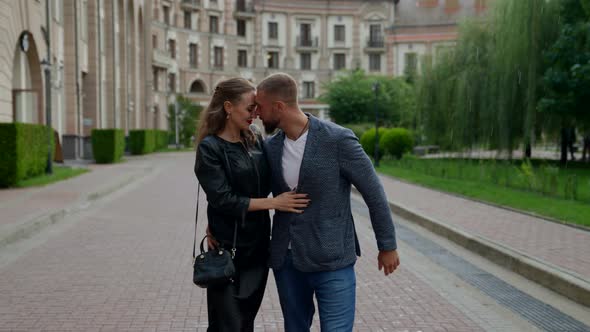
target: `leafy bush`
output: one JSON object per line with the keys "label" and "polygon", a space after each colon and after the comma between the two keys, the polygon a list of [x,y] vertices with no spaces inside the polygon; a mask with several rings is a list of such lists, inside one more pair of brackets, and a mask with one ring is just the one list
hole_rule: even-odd
{"label": "leafy bush", "polygon": [[407,129],[403,128],[393,128],[386,131],[383,136],[380,137],[380,146],[385,152],[390,154],[398,159],[402,157],[404,153],[410,152],[412,150],[414,143],[412,135]]}
{"label": "leafy bush", "polygon": [[94,157],[97,163],[113,163],[119,161],[123,155],[125,147],[125,136],[122,129],[92,129],[92,145]]}
{"label": "leafy bush", "polygon": [[[364,133],[361,138],[360,142],[362,146],[365,151],[370,157],[374,157],[375,139],[375,128],[371,128]],[[378,135],[379,133],[379,140],[386,133],[387,129],[385,128],[379,128]],[[381,158],[384,154],[383,146],[379,143],[379,155]]]}
{"label": "leafy bush", "polygon": [[348,124],[342,124],[343,127],[347,128],[352,130],[356,137],[360,139],[365,132],[370,129],[375,127],[375,123],[352,123]]}
{"label": "leafy bush", "polygon": [[[54,145],[54,140],[53,135],[49,135],[49,128],[43,125],[19,123],[0,123],[0,155],[3,155],[0,159],[0,187],[5,187],[12,186],[22,180],[41,174],[45,171],[47,165],[48,149],[47,141],[50,136],[52,148]],[[50,149],[53,153],[54,148]]]}

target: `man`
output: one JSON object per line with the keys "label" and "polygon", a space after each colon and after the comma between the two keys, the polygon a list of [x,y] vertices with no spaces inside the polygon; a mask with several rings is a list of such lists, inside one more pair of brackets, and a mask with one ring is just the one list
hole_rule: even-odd
{"label": "man", "polygon": [[271,247],[271,266],[274,272],[287,332],[309,331],[315,310],[313,300],[315,294],[318,306],[322,331],[352,331],[355,311],[355,284],[354,264],[360,251],[352,217],[350,202],[351,183],[359,190],[368,206],[379,252],[377,259],[379,270],[384,269],[385,276],[391,274],[399,264],[394,227],[385,193],[372,165],[353,132],[330,122],[322,121],[300,110],[297,100],[297,84],[289,75],[280,73],[267,77],[257,87],[257,113],[268,133],[281,129],[264,144],[272,173],[272,191],[275,196],[290,190],[308,194],[310,204],[301,215],[276,211],[273,220]]}

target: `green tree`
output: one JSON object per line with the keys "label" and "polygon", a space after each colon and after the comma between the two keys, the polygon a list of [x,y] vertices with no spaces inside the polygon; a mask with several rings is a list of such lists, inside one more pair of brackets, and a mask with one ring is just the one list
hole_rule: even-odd
{"label": "green tree", "polygon": [[543,90],[542,81],[544,69],[543,53],[557,37],[557,1],[533,0],[497,0],[487,20],[467,21],[460,23],[458,43],[454,51],[433,59],[434,65],[425,60],[423,67],[424,72],[417,82],[418,107],[419,121],[428,141],[448,149],[459,149],[483,146],[511,152],[520,144],[531,146],[542,122],[537,105]]}
{"label": "green tree", "polygon": [[319,98],[330,105],[330,115],[336,123],[345,124],[375,121],[375,94],[372,87],[375,82],[379,82],[379,89],[377,93],[377,108],[382,125],[410,126],[414,123],[416,102],[414,90],[412,86],[405,82],[403,78],[395,78],[380,76],[374,76],[366,75],[362,70],[355,70],[348,73],[324,85],[325,93]]}
{"label": "green tree", "polygon": [[[562,0],[560,4],[561,28],[558,38],[545,54],[545,58],[549,66],[544,74],[544,81],[546,88],[546,95],[539,103],[540,109],[547,115],[548,123],[547,130],[555,134],[559,132],[566,135],[565,127],[571,125],[574,121],[580,127],[586,129],[590,128],[590,113],[587,108],[590,101],[590,0]],[[566,144],[561,145],[561,163],[567,162]],[[561,137],[562,143],[566,137]]]}
{"label": "green tree", "polygon": [[[177,97],[178,106],[179,132],[179,143],[186,147],[194,145],[190,138],[197,136],[196,131],[199,115],[202,109],[200,105],[194,103],[189,99],[179,94]],[[170,137],[173,137],[172,141],[174,141],[175,135],[175,126],[176,118],[175,105],[171,103],[168,108],[168,120]]]}

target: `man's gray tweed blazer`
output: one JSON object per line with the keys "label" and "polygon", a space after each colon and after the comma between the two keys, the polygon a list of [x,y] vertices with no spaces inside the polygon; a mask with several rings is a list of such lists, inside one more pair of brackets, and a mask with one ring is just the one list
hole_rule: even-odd
{"label": "man's gray tweed blazer", "polygon": [[[355,231],[350,202],[351,184],[355,186],[362,195],[370,211],[370,217],[379,250],[392,250],[397,248],[394,227],[385,193],[370,160],[362,148],[352,131],[330,122],[320,120],[308,114],[310,120],[307,140],[301,166],[297,192],[308,194],[311,202],[302,214],[289,213],[276,211],[273,219],[270,266],[274,269],[280,269],[283,264],[290,242],[294,267],[303,272],[327,271],[339,269],[353,264],[360,253]],[[284,131],[280,131],[265,142],[265,149],[272,173],[272,191],[274,196],[290,190],[285,182],[282,172],[282,155],[285,136]]]}

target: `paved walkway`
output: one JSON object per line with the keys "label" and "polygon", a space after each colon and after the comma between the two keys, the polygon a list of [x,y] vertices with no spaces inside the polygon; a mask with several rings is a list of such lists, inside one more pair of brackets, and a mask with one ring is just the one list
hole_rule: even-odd
{"label": "paved walkway", "polygon": [[542,219],[473,201],[399,181],[389,177],[380,176],[389,200],[413,210],[427,217],[440,221],[476,236],[482,237],[496,243],[523,253],[538,260],[558,267],[566,272],[583,280],[590,281],[590,232],[559,224]]}
{"label": "paved walkway", "polygon": [[[151,173],[89,207],[69,216],[59,225],[51,226],[61,229],[38,240],[38,244],[14,260],[0,267],[0,331],[205,331],[207,324],[205,292],[191,283],[191,249],[194,227],[194,198],[196,194],[196,181],[192,172],[192,155],[167,155],[165,159],[154,156],[144,157],[155,166]],[[472,288],[450,276],[443,280],[446,288],[437,286],[438,281],[430,279],[435,275],[450,275],[439,268],[434,272],[428,267],[435,265],[410,248],[406,249],[408,262],[392,276],[386,278],[377,270],[375,241],[368,221],[359,216],[358,231],[364,254],[356,266],[358,281],[356,331],[482,331],[487,329],[513,331],[515,326],[532,326],[496,305],[497,309],[481,300],[475,300]],[[282,331],[283,320],[274,283],[271,276],[261,311],[256,322],[256,331]],[[70,190],[78,189],[86,193],[87,188],[71,185]],[[77,181],[90,181],[88,173]],[[100,177],[93,176],[96,185],[101,184]],[[319,331],[316,317],[313,331]],[[0,208],[0,214],[10,206],[6,205]],[[202,212],[200,227],[205,223]]]}
{"label": "paved walkway", "polygon": [[[57,230],[46,235],[38,232],[36,244],[11,261],[0,265],[0,331],[205,331],[207,324],[205,293],[191,283],[190,259],[193,231],[195,184],[192,155],[172,153],[133,158],[122,164],[107,166],[91,166],[94,172],[43,188],[0,191],[0,227],[24,225],[28,220],[42,218],[56,210],[67,210],[96,196],[104,196],[86,209],[80,209],[63,217],[64,221],[51,226]],[[400,241],[400,250],[403,254],[401,269],[387,279],[376,269],[374,237],[367,218],[354,212],[363,255],[357,264],[357,298],[356,331],[532,331],[536,328],[420,253],[408,242]],[[389,178],[382,179],[390,198],[425,214],[491,238],[496,235],[512,247],[524,240],[518,249],[545,255],[552,250],[535,250],[535,246],[564,250],[546,258],[576,258],[589,251],[583,245],[570,249],[578,240],[587,241],[588,233],[535,219],[530,225],[520,219],[528,217],[396,181]],[[281,331],[282,317],[274,284],[271,277],[261,311],[256,322],[256,331]],[[107,195],[111,190],[131,181],[124,188]],[[497,218],[506,229],[498,229]],[[314,331],[318,331],[317,316]]]}

